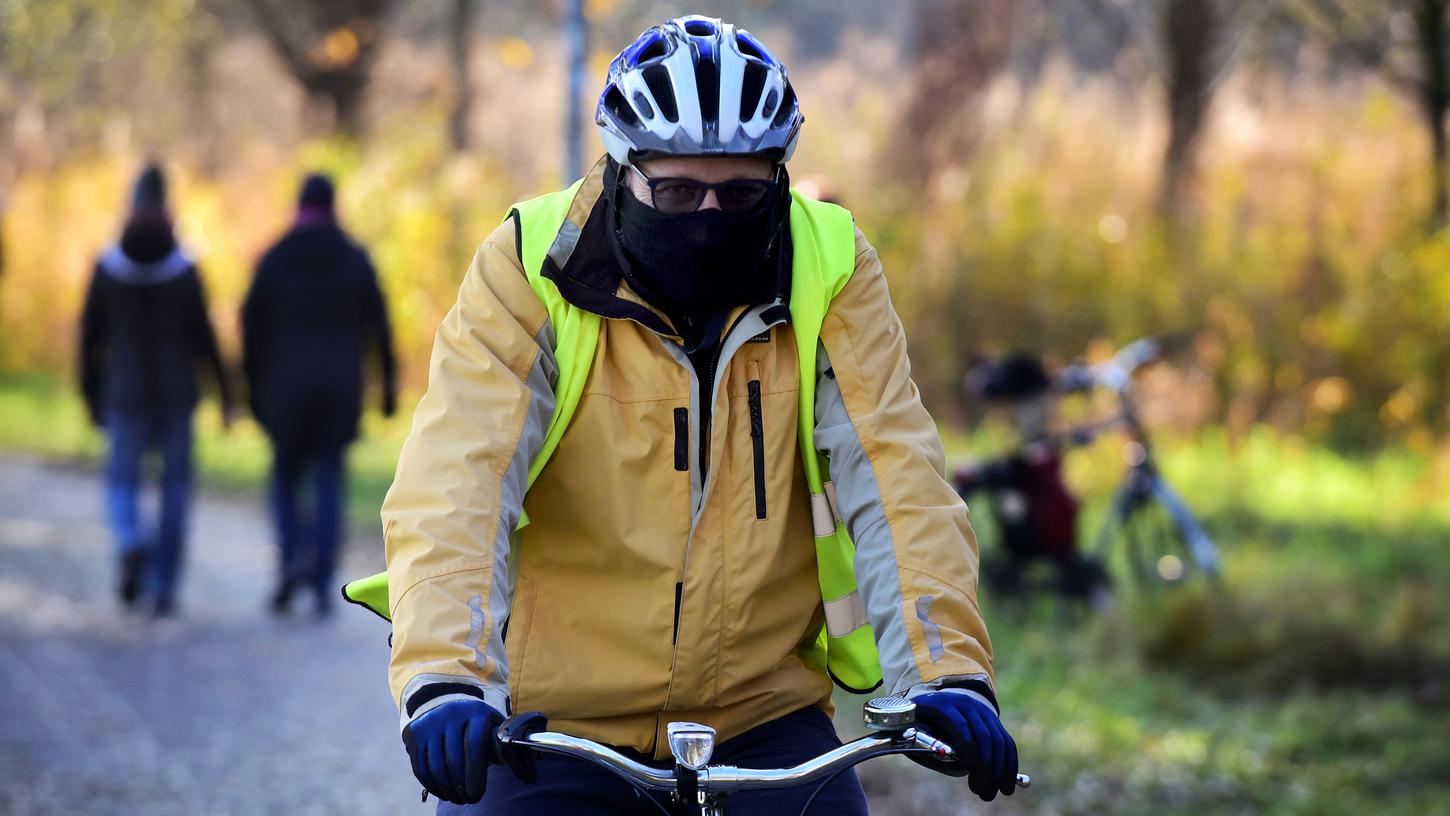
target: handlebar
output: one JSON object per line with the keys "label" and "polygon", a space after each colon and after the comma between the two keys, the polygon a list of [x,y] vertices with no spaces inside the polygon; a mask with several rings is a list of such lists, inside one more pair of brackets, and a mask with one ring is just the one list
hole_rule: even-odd
{"label": "handlebar", "polygon": [[1163,344],[1158,338],[1145,337],[1128,344],[1114,354],[1112,358],[1097,364],[1074,363],[1064,368],[1056,378],[1057,389],[1065,393],[1084,392],[1100,386],[1119,393],[1125,393],[1131,385],[1132,376],[1136,371],[1161,359],[1164,353]]}
{"label": "handlebar", "polygon": [[[642,789],[675,793],[685,800],[717,801],[740,791],[786,788],[819,782],[868,759],[894,754],[918,754],[949,762],[957,758],[952,748],[914,725],[913,704],[894,698],[882,698],[867,704],[867,722],[874,732],[789,768],[753,769],[707,764],[714,745],[714,729],[687,723],[671,723],[671,747],[677,762],[675,769],[656,768],[630,758],[609,747],[588,739],[539,729],[545,721],[541,715],[521,715],[505,723],[497,733],[501,746],[569,756],[588,761],[625,779]],[[872,706],[890,699],[899,711],[885,721],[872,721]],[[676,744],[673,736],[676,729],[699,742]],[[1027,774],[1017,774],[1016,785],[1024,789],[1033,783]]]}

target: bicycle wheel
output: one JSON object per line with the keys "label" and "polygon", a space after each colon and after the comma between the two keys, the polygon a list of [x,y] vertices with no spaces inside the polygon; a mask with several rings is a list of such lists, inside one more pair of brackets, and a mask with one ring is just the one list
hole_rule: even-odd
{"label": "bicycle wheel", "polygon": [[1179,529],[1165,506],[1147,496],[1132,506],[1120,524],[1118,550],[1126,561],[1133,582],[1141,586],[1163,583],[1177,584],[1186,578],[1190,567],[1187,548]]}
{"label": "bicycle wheel", "polygon": [[1217,548],[1199,523],[1196,517],[1175,491],[1164,482],[1162,478],[1155,474],[1149,478],[1147,486],[1152,499],[1166,511],[1176,529],[1194,569],[1211,578],[1218,578],[1220,560]]}
{"label": "bicycle wheel", "polygon": [[1184,502],[1152,470],[1138,470],[1131,473],[1116,497],[1101,531],[1096,551],[1104,564],[1117,565],[1134,585],[1147,586],[1181,583],[1195,573],[1217,578],[1219,572],[1217,550]]}

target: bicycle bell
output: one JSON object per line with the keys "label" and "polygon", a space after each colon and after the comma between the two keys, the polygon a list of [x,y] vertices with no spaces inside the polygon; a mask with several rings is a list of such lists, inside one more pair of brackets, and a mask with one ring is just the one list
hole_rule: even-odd
{"label": "bicycle bell", "polygon": [[895,732],[904,730],[914,725],[916,703],[901,696],[886,696],[872,699],[863,707],[863,717],[865,725],[869,730]]}
{"label": "bicycle bell", "polygon": [[688,722],[670,722],[667,727],[668,740],[672,754],[679,765],[698,771],[705,767],[712,755],[715,744],[716,732],[714,728],[700,724]]}

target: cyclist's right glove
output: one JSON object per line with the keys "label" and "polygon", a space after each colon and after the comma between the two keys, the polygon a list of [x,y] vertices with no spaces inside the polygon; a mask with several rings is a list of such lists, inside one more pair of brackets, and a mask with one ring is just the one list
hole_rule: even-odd
{"label": "cyclist's right glove", "polygon": [[454,700],[440,705],[419,715],[404,728],[402,735],[411,762],[414,775],[427,791],[440,799],[458,804],[472,804],[480,801],[485,793],[488,767],[496,761],[494,732],[504,718],[496,709],[481,700]]}
{"label": "cyclist's right glove", "polygon": [[974,695],[960,690],[951,689],[927,694],[915,698],[917,722],[930,734],[951,746],[958,756],[958,761],[949,765],[930,759],[911,758],[933,769],[956,776],[968,776],[968,789],[985,801],[992,801],[999,792],[1010,796],[1015,789],[1019,761],[1015,744],[991,706]]}

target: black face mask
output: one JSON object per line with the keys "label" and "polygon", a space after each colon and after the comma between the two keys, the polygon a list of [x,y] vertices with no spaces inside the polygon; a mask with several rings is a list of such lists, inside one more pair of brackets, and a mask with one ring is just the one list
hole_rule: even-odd
{"label": "black face mask", "polygon": [[618,236],[630,263],[625,274],[642,295],[667,312],[695,314],[772,301],[780,289],[776,265],[767,263],[775,237],[781,228],[781,213],[786,183],[751,210],[732,214],[714,209],[667,215],[636,199],[621,179],[617,184],[614,199],[618,216]]}

